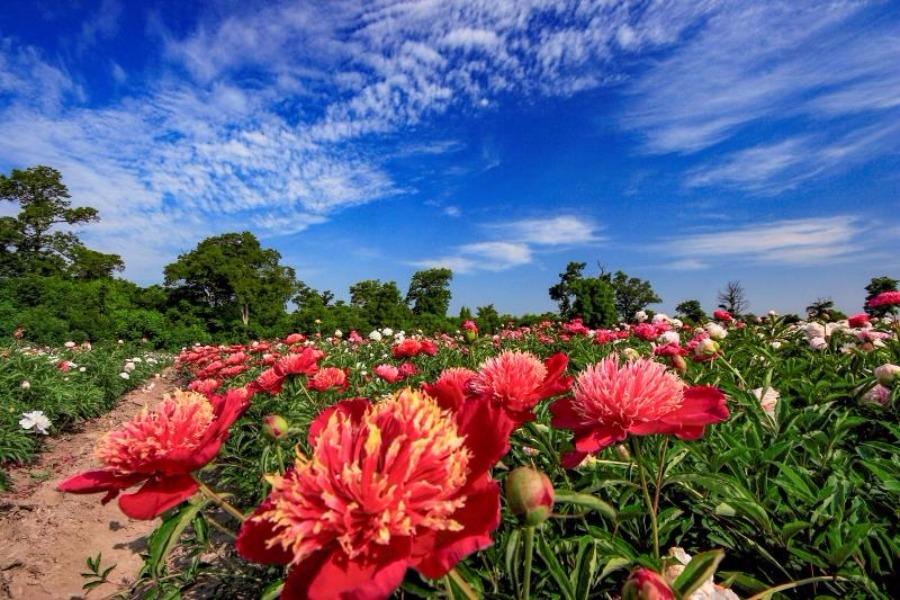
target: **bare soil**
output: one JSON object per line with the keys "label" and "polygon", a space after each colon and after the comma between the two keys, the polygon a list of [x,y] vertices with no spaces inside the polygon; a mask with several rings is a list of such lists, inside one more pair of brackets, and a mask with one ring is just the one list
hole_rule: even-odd
{"label": "bare soil", "polygon": [[[85,423],[80,431],[61,435],[48,440],[36,463],[15,469],[9,474],[14,491],[0,494],[0,598],[39,599],[105,598],[131,585],[142,564],[139,554],[145,550],[147,537],[157,525],[157,521],[134,521],[123,515],[114,501],[104,506],[100,504],[101,495],[83,495],[65,494],[56,491],[57,484],[71,474],[98,466],[92,454],[95,444],[104,433],[126,421],[147,405],[153,404],[177,387],[173,372],[169,369],[121,398],[117,406],[106,415]],[[102,568],[117,564],[108,577],[108,582],[86,593],[82,589],[85,579],[79,574],[86,571],[86,558],[102,552]]]}

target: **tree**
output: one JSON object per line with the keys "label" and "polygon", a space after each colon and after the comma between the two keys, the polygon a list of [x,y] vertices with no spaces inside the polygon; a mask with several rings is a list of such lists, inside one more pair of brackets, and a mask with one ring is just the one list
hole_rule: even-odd
{"label": "tree", "polygon": [[718,299],[719,303],[718,307],[734,315],[739,315],[745,312],[749,307],[749,302],[747,301],[744,289],[739,281],[731,281],[726,284],[726,288],[718,293]]}
{"label": "tree", "polygon": [[453,275],[451,270],[446,268],[433,268],[415,272],[411,278],[406,298],[406,302],[411,305],[412,312],[416,315],[430,314],[445,317],[450,304],[451,296],[450,285]]}
{"label": "tree", "polygon": [[686,300],[676,306],[676,314],[685,320],[695,324],[703,321],[707,319],[707,316],[703,310],[699,301],[694,299]]}
{"label": "tree", "polygon": [[612,275],[601,273],[601,277],[611,284],[615,292],[616,308],[620,319],[624,321],[631,320],[637,312],[646,309],[649,305],[663,301],[654,291],[650,282],[636,277],[630,277],[621,270]]}
{"label": "tree", "polygon": [[7,275],[20,275],[24,274],[45,275],[60,274],[73,259],[73,252],[81,245],[75,233],[56,229],[61,225],[76,225],[99,221],[97,209],[89,207],[71,207],[70,195],[59,171],[48,166],[36,166],[24,170],[14,169],[9,176],[0,174],[0,200],[18,203],[20,210],[16,217],[3,217],[0,224],[0,254],[4,259],[0,268],[0,273]]}
{"label": "tree", "polygon": [[361,315],[371,327],[379,327],[386,326],[399,327],[407,320],[408,310],[399,287],[394,281],[384,282],[377,280],[363,280],[352,285],[349,290],[351,298],[350,304],[360,310]]}
{"label": "tree", "polygon": [[468,320],[472,320],[473,316],[471,310],[466,306],[462,306],[460,309],[459,315],[457,318],[460,324]]}
{"label": "tree", "polygon": [[67,269],[73,278],[88,280],[112,278],[114,272],[121,272],[124,268],[124,263],[119,255],[102,253],[78,244],[72,248],[71,256],[73,260]]}
{"label": "tree", "polygon": [[492,303],[485,306],[477,307],[476,323],[482,333],[493,334],[501,328],[502,324],[501,318],[498,312]]}
{"label": "tree", "polygon": [[573,284],[577,281],[583,278],[583,272],[587,265],[582,262],[568,262],[565,272],[559,274],[560,280],[558,283],[550,287],[548,291],[551,299],[558,303],[560,316],[564,318],[570,318],[572,315],[572,305],[574,301],[574,295]]}
{"label": "tree", "polygon": [[593,328],[609,327],[615,324],[617,320],[617,312],[615,302],[615,292],[609,281],[599,278],[581,278],[570,283],[571,292],[574,296],[572,307],[573,316],[581,317],[586,326]]}
{"label": "tree", "polygon": [[256,237],[250,232],[221,234],[201,241],[195,249],[179,256],[177,260],[164,268],[165,284],[176,296],[209,308],[208,316],[214,321],[227,320],[230,312],[236,312],[245,328],[249,325],[252,308],[259,323],[270,325],[283,315],[285,304],[296,288],[294,269],[279,264],[281,256],[275,249],[263,249]]}
{"label": "tree", "polygon": [[834,303],[830,298],[819,298],[806,307],[806,311],[810,319],[826,320],[830,320],[833,309]]}
{"label": "tree", "polygon": [[868,306],[869,301],[881,293],[891,291],[897,291],[898,284],[898,280],[885,276],[880,277],[875,277],[871,279],[869,284],[865,288],[867,294],[865,300],[865,311],[871,316],[882,317],[890,313],[893,307],[889,306],[873,307]]}

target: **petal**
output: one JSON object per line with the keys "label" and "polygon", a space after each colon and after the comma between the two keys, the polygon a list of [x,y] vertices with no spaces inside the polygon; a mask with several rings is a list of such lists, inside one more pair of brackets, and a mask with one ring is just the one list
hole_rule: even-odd
{"label": "petal", "polygon": [[237,552],[245,559],[252,562],[264,564],[288,564],[294,556],[291,552],[284,550],[279,543],[269,548],[266,542],[274,537],[274,525],[268,520],[254,518],[271,508],[272,501],[267,499],[242,523],[236,542]]}
{"label": "petal", "polygon": [[499,487],[497,483],[485,478],[479,488],[471,492],[464,505],[451,517],[464,527],[459,531],[430,531],[418,534],[414,540],[412,566],[426,577],[433,579],[442,577],[461,560],[473,553],[489,546],[493,543],[491,534],[498,527],[500,520],[500,510]]}
{"label": "petal", "polygon": [[466,398],[466,390],[453,382],[444,380],[433,383],[424,383],[422,387],[426,394],[435,399],[440,407],[446,410],[450,410],[456,412],[460,410],[465,402]]}
{"label": "petal", "polygon": [[589,454],[575,451],[571,451],[562,455],[560,462],[563,467],[567,469],[571,469],[577,467],[584,459]]}
{"label": "petal", "polygon": [[488,471],[509,451],[509,437],[515,425],[505,414],[502,409],[495,407],[488,397],[482,397],[467,400],[457,414],[457,421],[460,435],[466,436],[466,444],[473,454],[468,464],[470,481],[475,480]]}
{"label": "petal", "polygon": [[672,434],[675,433],[681,429],[681,425],[666,422],[662,420],[656,420],[652,421],[637,421],[631,424],[627,429],[628,433],[635,435]]}
{"label": "petal", "polygon": [[729,413],[725,396],[719,389],[709,386],[688,387],[684,392],[684,401],[679,409],[661,419],[665,422],[686,426],[701,426],[721,422],[728,419]]}
{"label": "petal", "polygon": [[154,518],[192,496],[198,490],[198,484],[188,475],[178,475],[176,476],[164,476],[150,480],[146,483],[136,492],[120,496],[118,502],[123,513],[132,518],[146,520]]}
{"label": "petal", "polygon": [[372,403],[366,398],[358,397],[352,398],[344,399],[320,412],[312,422],[309,427],[308,434],[308,439],[309,445],[314,447],[318,435],[327,424],[332,414],[336,411],[340,411],[349,416],[353,422],[357,422],[361,420],[362,416]]}
{"label": "petal", "polygon": [[573,403],[574,398],[570,397],[566,397],[556,401],[550,405],[550,411],[552,415],[551,423],[553,427],[576,430],[584,427],[581,416],[575,411]]}
{"label": "petal", "polygon": [[57,491],[80,494],[87,494],[107,491],[116,491],[125,489],[146,479],[149,475],[140,473],[120,475],[108,470],[99,469],[80,473],[70,477],[58,484]]}
{"label": "petal", "polygon": [[626,438],[627,434],[622,428],[615,426],[610,426],[600,425],[576,437],[574,443],[576,451],[584,453],[594,453]]}
{"label": "petal", "polygon": [[345,553],[338,549],[331,551],[320,551],[296,565],[291,566],[282,594],[283,600],[299,599],[322,600],[339,598],[343,600],[381,600],[389,597],[402,582],[408,565],[409,551],[409,538],[398,538],[389,545],[384,547],[373,545],[372,550],[365,558],[361,556],[354,560],[349,559]]}
{"label": "petal", "polygon": [[564,375],[568,365],[568,356],[564,353],[558,352],[547,359],[544,364],[547,370],[547,375],[539,391],[540,397],[543,399],[562,394],[570,389],[573,381],[571,377]]}

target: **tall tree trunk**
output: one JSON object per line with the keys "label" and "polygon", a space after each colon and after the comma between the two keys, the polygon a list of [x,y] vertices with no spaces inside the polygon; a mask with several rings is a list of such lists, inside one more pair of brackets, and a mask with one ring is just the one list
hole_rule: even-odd
{"label": "tall tree trunk", "polygon": [[250,308],[248,303],[242,303],[241,315],[242,321],[245,328],[249,325],[249,312]]}

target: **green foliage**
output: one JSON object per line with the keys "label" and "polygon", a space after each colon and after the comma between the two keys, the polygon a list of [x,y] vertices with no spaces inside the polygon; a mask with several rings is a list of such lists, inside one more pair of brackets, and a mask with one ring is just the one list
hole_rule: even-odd
{"label": "green foliage", "polygon": [[382,283],[378,280],[365,280],[356,283],[350,287],[350,305],[359,310],[360,317],[366,324],[366,330],[389,324],[399,324],[409,322],[411,314],[396,283],[392,281]]}
{"label": "green foliage", "polygon": [[206,323],[211,332],[231,330],[235,319],[239,319],[245,329],[250,325],[251,313],[256,323],[264,326],[270,324],[283,314],[286,303],[294,291],[296,286],[294,269],[279,264],[280,255],[276,250],[263,248],[251,232],[221,234],[201,241],[195,249],[179,256],[177,260],[164,268],[165,282],[175,300],[186,300]]}
{"label": "green foliage", "polygon": [[453,277],[452,270],[445,268],[433,268],[419,271],[412,275],[406,298],[406,302],[411,305],[412,312],[416,315],[430,314],[445,317],[448,309],[451,298],[450,284]]}
{"label": "green foliage", "polygon": [[551,300],[557,302],[559,307],[559,313],[562,318],[567,319],[572,317],[572,309],[574,301],[574,295],[573,284],[583,278],[583,272],[587,265],[582,262],[569,262],[566,267],[565,271],[559,275],[560,281],[548,289]]}
{"label": "green foliage", "polygon": [[688,322],[695,324],[703,322],[708,318],[699,301],[691,299],[693,300],[685,300],[676,306],[676,315]]}
{"label": "green foliage", "polygon": [[481,332],[488,334],[496,333],[500,328],[502,324],[501,318],[493,304],[488,305],[477,308],[477,313],[476,322]]}
{"label": "green foliage", "polygon": [[615,304],[619,319],[626,322],[632,320],[637,312],[645,309],[651,304],[663,301],[654,291],[650,282],[636,277],[630,277],[621,270],[611,274],[604,274],[600,277],[610,283],[615,291]]}
{"label": "green foliage", "polygon": [[583,278],[569,284],[575,299],[572,308],[573,315],[581,317],[586,326],[593,328],[610,327],[617,322],[617,311],[615,301],[615,292],[611,284],[600,278]]}

